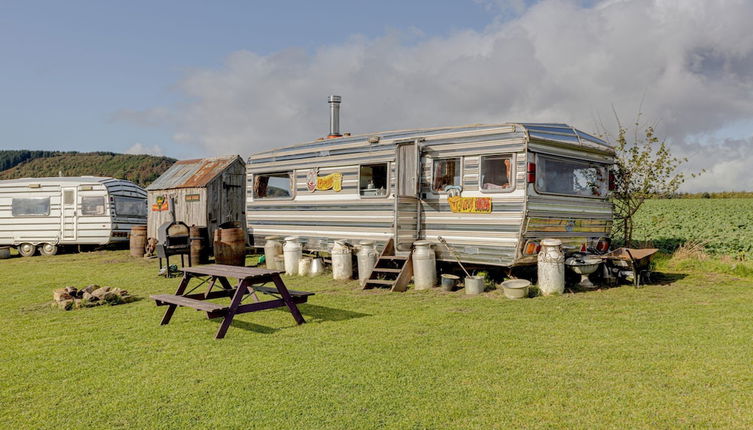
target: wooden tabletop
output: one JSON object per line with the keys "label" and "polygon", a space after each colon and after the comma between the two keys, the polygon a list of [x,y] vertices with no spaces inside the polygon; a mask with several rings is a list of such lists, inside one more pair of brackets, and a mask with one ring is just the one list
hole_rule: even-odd
{"label": "wooden tabletop", "polygon": [[240,280],[269,275],[274,274],[281,274],[285,271],[267,269],[252,267],[248,267],[214,264],[209,265],[203,265],[192,267],[188,267],[180,269],[185,273],[236,278]]}

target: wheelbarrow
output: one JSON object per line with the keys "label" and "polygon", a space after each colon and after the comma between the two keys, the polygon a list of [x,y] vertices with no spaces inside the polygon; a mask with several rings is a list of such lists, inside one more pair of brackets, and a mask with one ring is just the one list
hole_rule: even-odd
{"label": "wheelbarrow", "polygon": [[648,248],[638,249],[621,247],[601,256],[607,265],[611,265],[619,275],[627,277],[632,272],[634,287],[639,288],[642,278],[644,283],[650,282],[651,269],[650,258],[659,250],[655,248]]}

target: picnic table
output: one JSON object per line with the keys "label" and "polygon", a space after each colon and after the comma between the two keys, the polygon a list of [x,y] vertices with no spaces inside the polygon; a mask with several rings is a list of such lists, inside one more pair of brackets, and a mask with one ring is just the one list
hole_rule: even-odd
{"label": "picnic table", "polygon": [[[280,276],[283,271],[246,267],[214,264],[182,268],[183,277],[174,295],[166,294],[151,295],[157,306],[168,306],[160,325],[168,324],[177,307],[186,307],[206,312],[208,318],[225,317],[214,338],[219,339],[224,337],[235,315],[245,313],[287,306],[299,326],[305,321],[296,305],[304,302],[315,293],[288,290]],[[227,306],[206,300],[232,296],[231,303]],[[257,292],[273,296],[275,300],[260,301]],[[198,279],[202,282],[185,292],[192,279]],[[204,284],[208,285],[206,292],[192,293]],[[253,297],[254,303],[241,303],[247,295]],[[234,278],[238,280],[237,286],[233,287],[227,278]],[[274,287],[263,285],[272,282]],[[219,287],[214,289],[218,281]]]}

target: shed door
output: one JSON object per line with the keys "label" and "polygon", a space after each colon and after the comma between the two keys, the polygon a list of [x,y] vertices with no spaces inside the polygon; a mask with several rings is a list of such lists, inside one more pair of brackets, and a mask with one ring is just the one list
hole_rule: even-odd
{"label": "shed door", "polygon": [[398,144],[396,148],[396,167],[397,191],[395,195],[394,222],[396,251],[407,252],[411,250],[412,243],[418,239],[419,235],[420,208],[419,191],[420,178],[419,173],[419,162],[418,143],[414,141]]}
{"label": "shed door", "polygon": [[76,207],[77,197],[77,189],[74,187],[63,187],[61,191],[61,236],[62,240],[77,240],[77,212]]}

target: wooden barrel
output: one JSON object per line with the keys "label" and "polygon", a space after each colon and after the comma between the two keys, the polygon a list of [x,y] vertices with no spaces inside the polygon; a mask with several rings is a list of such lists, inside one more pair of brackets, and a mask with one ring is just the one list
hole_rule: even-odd
{"label": "wooden barrel", "polygon": [[223,264],[241,266],[245,266],[245,255],[246,251],[245,242],[245,231],[241,228],[229,228],[227,229],[219,229],[215,231],[215,239],[214,246],[215,262],[218,264]]}
{"label": "wooden barrel", "polygon": [[207,261],[207,255],[205,243],[206,228],[201,228],[192,224],[190,228],[190,252],[191,266],[196,265],[205,264]]}
{"label": "wooden barrel", "polygon": [[131,228],[130,239],[130,255],[134,257],[143,257],[145,253],[147,230],[147,225],[139,225]]}

